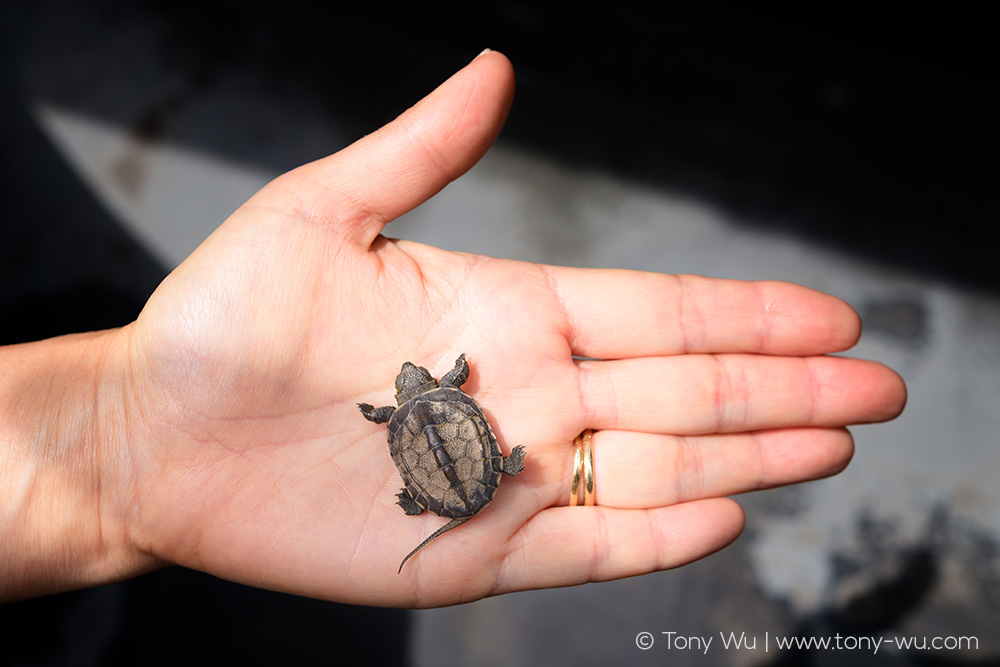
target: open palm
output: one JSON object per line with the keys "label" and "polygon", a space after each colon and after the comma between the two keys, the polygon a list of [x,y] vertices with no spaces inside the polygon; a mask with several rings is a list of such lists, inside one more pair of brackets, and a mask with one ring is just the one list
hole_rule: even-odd
{"label": "open palm", "polygon": [[[159,287],[136,323],[125,329],[130,361],[132,540],[161,559],[255,585],[348,602],[416,606],[449,604],[512,590],[604,580],[678,566],[712,552],[735,539],[744,524],[741,510],[725,495],[829,475],[845,466],[853,449],[845,424],[892,418],[901,409],[905,390],[895,374],[876,363],[821,356],[853,345],[860,328],[851,308],[831,297],[792,285],[551,267],[451,252],[379,235],[385,224],[431,196],[478,161],[498,133],[512,98],[513,78],[506,58],[495,52],[479,58],[390,125],[336,154],[279,177],[243,206]],[[406,517],[395,502],[401,482],[387,451],[385,427],[366,422],[356,403],[393,404],[393,381],[403,361],[418,363],[440,377],[464,351],[473,370],[465,389],[483,406],[505,453],[521,443],[527,451],[524,473],[504,479],[495,501],[473,520],[431,544],[396,574],[400,559],[446,520],[435,516]],[[574,436],[595,428],[597,507],[568,507]]]}

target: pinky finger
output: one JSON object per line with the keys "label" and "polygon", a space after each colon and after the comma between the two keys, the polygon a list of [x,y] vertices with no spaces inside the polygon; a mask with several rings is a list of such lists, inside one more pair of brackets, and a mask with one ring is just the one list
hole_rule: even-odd
{"label": "pinky finger", "polygon": [[738,537],[744,527],[744,515],[738,503],[724,498],[713,498],[653,509],[620,509],[597,506],[587,507],[554,507],[537,514],[512,538],[500,572],[495,593],[538,588],[576,585],[589,582],[606,581],[674,568],[692,562],[724,548]]}

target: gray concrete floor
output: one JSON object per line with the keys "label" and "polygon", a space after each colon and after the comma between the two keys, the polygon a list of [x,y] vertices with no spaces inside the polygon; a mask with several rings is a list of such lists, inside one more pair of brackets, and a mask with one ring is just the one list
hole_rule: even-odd
{"label": "gray concrete floor", "polygon": [[[613,583],[509,595],[458,607],[414,613],[410,652],[416,665],[488,665],[675,664],[679,665],[1000,663],[1000,457],[1000,413],[994,407],[1000,392],[1000,298],[994,290],[932,275],[795,232],[796,225],[770,225],[676,183],[634,179],[598,164],[573,164],[537,148],[502,140],[475,169],[425,205],[390,225],[386,233],[452,249],[555,264],[618,267],[734,278],[790,280],[834,294],[855,305],[866,322],[865,335],[850,354],[880,360],[903,374],[911,394],[904,417],[890,424],[856,428],[857,455],[846,473],[827,481],[742,497],[749,528],[734,546],[687,568]],[[126,19],[112,32],[85,10],[59,9],[70,13],[78,36],[66,39],[64,13],[41,14],[21,65],[32,88],[31,115],[57,150],[125,229],[168,268],[176,265],[252,192],[283,170],[346,144],[356,133],[307,88],[289,84],[278,92],[238,66],[226,66],[200,89],[189,91],[169,62],[156,59],[156,44],[171,37],[143,16]],[[978,650],[931,651],[779,650],[773,643],[776,636],[832,637],[976,636]],[[135,131],[144,113],[181,89],[186,92],[153,137]],[[707,653],[670,646],[666,632],[715,638]],[[757,638],[757,648],[723,648],[720,633]],[[645,652],[635,646],[638,632],[651,632],[656,644]],[[533,123],[515,107],[513,113],[521,127]],[[255,142],[253,151],[218,148]],[[94,108],[116,107],[115,114],[95,113]],[[213,133],[208,144],[190,138]]]}

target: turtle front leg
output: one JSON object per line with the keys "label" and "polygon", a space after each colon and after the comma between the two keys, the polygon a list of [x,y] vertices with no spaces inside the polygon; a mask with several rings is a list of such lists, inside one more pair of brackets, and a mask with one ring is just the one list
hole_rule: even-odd
{"label": "turtle front leg", "polygon": [[525,454],[523,445],[519,445],[514,448],[509,456],[503,458],[503,472],[508,475],[515,476],[521,472],[524,468],[523,461]]}
{"label": "turtle front leg", "polygon": [[359,403],[358,408],[366,419],[375,423],[384,423],[388,421],[395,410],[395,406],[386,406],[375,409],[372,405],[365,403]]}
{"label": "turtle front leg", "polygon": [[456,361],[455,367],[441,378],[440,386],[445,387],[454,387],[459,388],[468,380],[470,369],[466,360],[466,356],[463,352]]}
{"label": "turtle front leg", "polygon": [[396,495],[398,499],[397,503],[404,511],[407,516],[414,516],[422,514],[425,511],[424,508],[417,504],[411,495],[408,489],[404,488]]}

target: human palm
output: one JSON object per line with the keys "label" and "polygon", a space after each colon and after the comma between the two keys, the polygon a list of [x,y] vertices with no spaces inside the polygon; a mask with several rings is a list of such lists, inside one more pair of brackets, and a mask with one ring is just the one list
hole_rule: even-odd
{"label": "human palm", "polygon": [[[513,84],[507,59],[494,53],[477,60],[392,124],[335,155],[284,175],[253,197],[160,286],[136,323],[125,329],[131,366],[132,446],[133,539],[139,547],[165,560],[252,584],[348,602],[419,606],[447,604],[512,590],[610,579],[681,565],[727,545],[742,530],[742,512],[725,495],[832,474],[847,464],[853,446],[844,424],[890,418],[902,408],[903,388],[895,374],[874,363],[820,356],[852,345],[858,334],[858,319],[845,303],[803,288],[779,283],[746,283],[643,273],[549,267],[452,252],[379,236],[384,224],[429,197],[476,162],[496,136],[510,103]],[[446,520],[434,516],[406,517],[395,502],[401,482],[387,451],[384,428],[365,421],[356,403],[392,404],[392,382],[403,360],[425,366],[438,378],[464,351],[473,371],[464,389],[482,404],[505,453],[522,443],[527,452],[523,474],[503,482],[495,502],[474,519],[426,548],[396,576],[399,559]],[[568,507],[574,436],[595,428],[597,507]]]}

